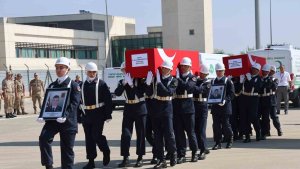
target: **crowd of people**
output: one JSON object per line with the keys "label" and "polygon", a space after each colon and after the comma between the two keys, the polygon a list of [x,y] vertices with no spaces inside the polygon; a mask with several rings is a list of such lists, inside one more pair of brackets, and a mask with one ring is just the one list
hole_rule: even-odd
{"label": "crowd of people", "polygon": [[[146,152],[146,140],[151,144],[153,157],[150,163],[156,168],[166,168],[168,159],[171,166],[187,162],[187,140],[191,151],[191,163],[200,160],[205,160],[210,151],[207,143],[206,132],[208,114],[208,104],[211,100],[221,100],[210,105],[213,122],[213,139],[215,143],[211,150],[219,150],[224,142],[226,150],[232,148],[234,141],[241,140],[245,143],[251,142],[252,124],[255,132],[256,141],[264,140],[270,135],[270,116],[279,137],[283,134],[278,115],[279,111],[278,106],[282,100],[276,97],[276,93],[282,95],[288,94],[288,89],[292,82],[282,66],[280,72],[275,74],[276,68],[267,64],[262,66],[257,63],[252,65],[251,72],[239,77],[225,76],[225,65],[218,62],[215,67],[217,77],[211,80],[207,78],[209,72],[206,66],[202,65],[198,76],[191,74],[192,60],[186,56],[181,61],[176,71],[176,75],[172,76],[171,71],[175,68],[171,60],[165,60],[155,72],[149,71],[146,78],[133,78],[130,73],[125,71],[125,62],[121,66],[121,70],[124,74],[124,79],[120,80],[115,91],[116,96],[124,95],[126,100],[124,108],[121,135],[120,154],[123,158],[122,162],[116,166],[121,168],[129,166],[130,145],[134,124],[136,132],[136,153],[138,157],[134,167],[142,167],[144,163],[143,157]],[[87,79],[81,82],[78,76],[74,82],[68,75],[71,70],[69,58],[62,57],[57,60],[55,65],[57,80],[50,84],[48,88],[70,88],[70,93],[64,114],[60,117],[53,120],[46,120],[42,117],[38,117],[37,121],[45,124],[39,137],[39,143],[41,155],[41,163],[48,169],[53,169],[53,158],[51,145],[56,134],[60,133],[61,159],[61,168],[66,169],[73,168],[75,155],[73,150],[76,134],[78,130],[78,123],[82,123],[85,135],[86,155],[88,162],[82,169],[90,169],[95,168],[95,161],[98,147],[103,154],[103,165],[107,166],[110,161],[110,152],[109,143],[103,133],[104,124],[112,119],[112,103],[110,91],[106,83],[98,77],[98,69],[96,63],[90,62],[85,66]],[[13,108],[19,108],[12,101],[14,97],[24,96],[24,83],[22,88],[18,88],[22,82],[13,82],[11,72],[7,72],[7,77],[3,80],[2,87],[6,105],[5,113],[8,119],[14,114]],[[41,93],[44,92],[43,82],[39,80],[36,73],[35,78],[30,83],[30,94],[34,103],[35,114],[37,108],[35,104],[37,100],[41,108]],[[216,86],[223,91],[216,94],[215,90],[210,90]],[[286,115],[288,111],[288,104],[285,108]],[[20,101],[19,107],[24,111]],[[17,80],[22,79],[17,74]],[[16,110],[17,114],[22,112]],[[18,92],[23,93],[18,96]]]}

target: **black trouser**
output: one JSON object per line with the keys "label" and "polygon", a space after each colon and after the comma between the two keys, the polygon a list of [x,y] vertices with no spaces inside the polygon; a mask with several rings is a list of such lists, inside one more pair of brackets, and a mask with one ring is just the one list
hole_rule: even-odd
{"label": "black trouser", "polygon": [[239,123],[240,119],[240,114],[238,106],[239,106],[240,101],[239,100],[238,101],[239,97],[235,97],[232,101],[231,104],[232,102],[232,115],[230,117],[230,122],[234,136],[236,137],[239,136],[240,132],[240,124],[239,126],[240,122]]}
{"label": "black trouser", "polygon": [[51,145],[53,141],[55,135],[58,133],[60,134],[60,138],[61,156],[61,168],[64,169],[72,169],[74,164],[74,153],[73,149],[75,140],[76,132],[77,131],[73,131],[63,130],[60,124],[59,126],[56,125],[50,125],[46,124],[43,128],[39,137],[39,145],[41,153],[41,162],[43,166],[46,166],[53,165],[52,145],[51,147]]}
{"label": "black trouser", "polygon": [[260,102],[259,107],[260,105],[259,114],[260,118],[261,118],[260,122],[261,128],[261,134],[264,135],[268,134],[270,131],[270,113],[271,109],[270,98],[269,96],[265,97],[261,97],[260,99]]}
{"label": "black trouser", "polygon": [[195,131],[197,139],[198,147],[200,149],[200,153],[203,153],[207,147],[206,129],[207,127],[207,119],[208,113],[207,106],[203,105],[201,108],[200,112],[196,112],[195,115]]}
{"label": "black trouser", "polygon": [[176,153],[176,144],[173,126],[173,118],[171,117],[166,117],[154,117],[152,121],[154,132],[155,149],[155,152],[157,152],[157,157],[158,159],[163,160],[164,156],[164,142],[165,140],[165,144],[168,148],[168,153],[172,155],[172,154]]}
{"label": "black trouser", "polygon": [[273,122],[273,126],[278,130],[281,130],[281,126],[278,115],[277,114],[277,110],[276,105],[272,106],[271,107],[270,112],[270,116]]}
{"label": "black trouser", "polygon": [[104,120],[99,120],[90,123],[84,122],[83,125],[84,130],[85,134],[86,151],[87,155],[86,158],[89,159],[94,159],[97,157],[97,153],[96,146],[97,144],[101,152],[109,152],[110,150],[107,141],[106,137],[102,134],[103,132]]}
{"label": "black trouser", "polygon": [[224,134],[225,140],[230,141],[232,137],[232,130],[230,122],[229,123],[230,115],[228,114],[224,114],[224,112],[214,112],[212,113],[213,121],[213,131],[214,141],[217,143],[221,143],[222,136],[222,132]]}
{"label": "black trouser", "polygon": [[177,149],[177,153],[178,157],[184,157],[186,154],[186,139],[185,132],[187,133],[189,144],[190,149],[194,152],[196,152],[198,149],[197,140],[195,132],[195,115],[193,114],[175,114],[174,117],[174,124],[175,134]]}
{"label": "black trouser", "polygon": [[259,104],[259,100],[258,96],[249,96],[241,95],[240,98],[240,120],[240,124],[242,133],[246,135],[250,135],[251,131],[251,122],[256,132],[256,135],[259,136],[261,135],[261,130],[259,121],[258,110]]}
{"label": "black trouser", "polygon": [[146,118],[147,116],[145,115],[133,116],[124,115],[126,116],[123,116],[122,128],[121,143],[121,156],[128,156],[130,155],[129,151],[131,138],[132,137],[133,127],[134,122],[135,124],[136,134],[137,138],[136,147],[136,154],[139,155],[145,155],[145,136]]}
{"label": "black trouser", "polygon": [[156,157],[157,156],[155,152],[155,144],[153,130],[154,130],[152,126],[152,120],[150,119],[152,119],[148,114],[146,122],[146,139],[148,142],[152,147],[152,151],[153,157]]}

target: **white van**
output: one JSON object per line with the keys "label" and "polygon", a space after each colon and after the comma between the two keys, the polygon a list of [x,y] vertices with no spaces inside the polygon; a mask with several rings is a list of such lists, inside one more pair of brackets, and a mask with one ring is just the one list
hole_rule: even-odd
{"label": "white van", "polygon": [[120,80],[124,78],[124,76],[120,69],[120,67],[114,67],[110,68],[105,68],[103,74],[103,79],[106,83],[108,85],[112,98],[113,104],[113,108],[115,108],[117,106],[124,105],[125,103],[125,99],[123,95],[121,96],[116,96],[114,92],[117,87]]}
{"label": "white van", "polygon": [[300,99],[299,95],[300,87],[300,50],[298,49],[293,48],[293,46],[289,45],[279,45],[275,46],[270,46],[269,48],[265,49],[249,51],[248,54],[259,56],[266,57],[267,61],[268,64],[275,65],[277,69],[278,72],[279,70],[280,65],[284,65],[287,72],[291,73],[291,78],[293,82],[293,89],[294,89],[292,93],[290,93],[290,99],[293,103],[294,108],[295,107],[299,107],[300,105]]}

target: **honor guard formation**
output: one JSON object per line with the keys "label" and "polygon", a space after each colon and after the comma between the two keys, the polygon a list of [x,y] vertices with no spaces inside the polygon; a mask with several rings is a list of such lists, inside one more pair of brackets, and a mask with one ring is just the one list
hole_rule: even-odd
{"label": "honor guard formation", "polygon": [[[146,78],[133,78],[127,70],[124,61],[120,68],[125,77],[119,81],[114,93],[118,96],[124,95],[125,99],[120,140],[120,154],[122,161],[114,167],[122,168],[130,166],[130,148],[134,125],[136,132],[136,153],[137,157],[134,167],[141,167],[145,164],[143,157],[146,152],[146,139],[152,147],[152,158],[150,162],[154,168],[165,168],[185,163],[186,161],[195,162],[205,160],[210,151],[207,143],[206,132],[208,113],[210,108],[213,121],[213,139],[215,143],[210,150],[227,149],[234,147],[234,141],[242,140],[246,143],[253,142],[251,135],[255,136],[256,141],[264,140],[270,135],[270,117],[279,137],[283,135],[278,115],[280,111],[280,104],[281,99],[287,100],[288,90],[291,81],[288,73],[284,71],[284,66],[280,67],[280,72],[276,73],[276,67],[266,64],[262,66],[257,63],[252,64],[251,72],[234,77],[225,75],[225,67],[223,63],[215,64],[216,78],[208,79],[209,71],[207,65],[202,65],[197,76],[191,72],[192,60],[188,57],[183,57],[177,68],[170,59],[166,59],[156,71],[148,71]],[[53,104],[55,99],[60,103],[60,95],[52,96],[52,103],[46,111],[51,112],[64,111],[62,116],[48,121],[40,115],[37,121],[44,124],[39,137],[39,144],[41,156],[41,164],[47,169],[53,169],[52,141],[59,132],[61,153],[61,169],[73,169],[75,155],[73,150],[76,135],[78,131],[78,123],[82,124],[85,136],[86,157],[88,161],[82,169],[90,169],[95,168],[95,160],[97,156],[97,147],[101,152],[103,166],[109,165],[111,152],[108,139],[103,133],[104,125],[112,120],[113,107],[111,94],[108,85],[99,77],[97,64],[90,62],[85,65],[86,80],[81,81],[78,75],[74,81],[68,76],[71,70],[70,59],[61,56],[55,63],[57,79],[46,88],[48,89],[66,89],[70,92],[63,108]],[[25,113],[23,101],[25,94],[24,85],[21,74],[17,74],[14,81],[12,71],[6,71],[6,77],[2,82],[2,94],[6,118],[12,118]],[[34,73],[34,79],[30,81],[29,92],[33,102],[34,114],[37,114],[37,101],[40,110],[42,106],[42,98],[45,92],[44,86],[37,73]],[[285,103],[284,113],[288,113],[288,103]],[[188,153],[187,141],[191,154]]]}

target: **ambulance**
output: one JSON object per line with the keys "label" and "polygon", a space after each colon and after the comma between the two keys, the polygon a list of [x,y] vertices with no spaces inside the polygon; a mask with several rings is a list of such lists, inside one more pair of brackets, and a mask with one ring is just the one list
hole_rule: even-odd
{"label": "ambulance", "polygon": [[289,45],[272,45],[265,49],[264,49],[249,51],[248,54],[253,55],[266,57],[267,61],[267,63],[271,65],[275,65],[278,72],[280,66],[283,65],[285,66],[285,71],[289,72],[290,73],[293,84],[290,94],[290,101],[292,101],[294,107],[299,107],[300,105],[300,51],[299,49],[295,49],[293,46]]}

